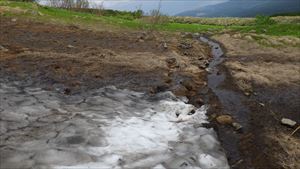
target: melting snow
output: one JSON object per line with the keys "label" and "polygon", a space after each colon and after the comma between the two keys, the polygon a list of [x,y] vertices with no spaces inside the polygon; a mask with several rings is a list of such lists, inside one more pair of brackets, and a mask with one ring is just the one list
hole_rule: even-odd
{"label": "melting snow", "polygon": [[65,96],[58,93],[46,91],[36,88],[20,88],[0,83],[0,91],[1,145],[0,152],[1,168],[55,168],[59,169],[106,168],[144,168],[163,169],[167,168],[198,169],[229,169],[225,155],[222,151],[214,131],[200,126],[206,122],[206,115],[207,105],[198,109],[177,98],[170,92],[161,93],[153,96],[127,90],[121,90],[111,87],[102,88],[81,95],[71,96]]}

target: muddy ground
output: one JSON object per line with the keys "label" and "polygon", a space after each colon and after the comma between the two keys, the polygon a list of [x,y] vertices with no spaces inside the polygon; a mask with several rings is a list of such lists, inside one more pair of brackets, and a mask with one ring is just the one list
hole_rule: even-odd
{"label": "muddy ground", "polygon": [[[300,159],[300,131],[290,136],[297,126],[293,127],[284,126],[280,122],[282,118],[288,118],[296,121],[299,126],[300,118],[300,48],[298,47],[299,39],[291,37],[268,37],[261,35],[249,34],[228,33],[214,36],[212,38],[221,43],[226,51],[226,60],[220,68],[227,72],[227,78],[220,88],[236,92],[233,98],[237,98],[241,101],[240,105],[233,104],[228,102],[221,106],[223,114],[230,114],[237,121],[244,126],[243,130],[239,132],[226,132],[229,126],[218,126],[220,137],[227,152],[233,152],[229,156],[233,168],[289,168],[293,169],[300,168],[299,157]],[[238,146],[237,151],[232,147]]]}
{"label": "muddy ground", "polygon": [[[188,35],[151,32],[107,32],[99,32],[83,29],[76,26],[61,26],[22,20],[13,20],[9,18],[0,18],[0,45],[4,48],[0,50],[0,77],[12,81],[21,81],[23,86],[36,86],[48,90],[57,90],[65,94],[70,95],[109,85],[113,85],[119,88],[124,88],[151,93],[170,90],[179,96],[187,96],[192,104],[199,106],[208,102],[212,105],[211,118],[226,151],[229,161],[233,168],[300,168],[296,160],[300,158],[299,132],[288,139],[288,135],[295,129],[280,125],[280,119],[285,116],[300,123],[299,74],[299,48],[295,47],[287,48],[287,52],[277,47],[264,47],[249,38],[230,34],[216,35],[214,39],[222,44],[226,53],[226,60],[218,69],[226,74],[226,78],[220,87],[236,94],[242,104],[237,106],[229,101],[224,103],[210,90],[207,84],[207,73],[205,69],[211,59],[210,48],[205,44],[193,39]],[[218,124],[212,119],[219,114],[229,114],[244,127],[242,131],[235,131],[231,126]],[[218,96],[231,97],[225,94]]]}
{"label": "muddy ground", "polygon": [[13,22],[9,19],[1,18],[1,32],[0,42],[8,51],[1,51],[1,76],[15,80],[21,80],[48,88],[57,88],[70,94],[93,88],[97,88],[109,85],[113,85],[120,88],[127,88],[140,91],[155,92],[166,90],[171,90],[179,95],[188,95],[190,98],[196,96],[198,89],[205,86],[205,66],[210,58],[209,51],[206,45],[194,40],[183,38],[179,35],[172,36],[159,34],[154,32],[94,32],[90,30],[84,30],[74,26],[65,27],[61,26],[48,25],[43,23],[33,23],[29,21],[19,21]]}

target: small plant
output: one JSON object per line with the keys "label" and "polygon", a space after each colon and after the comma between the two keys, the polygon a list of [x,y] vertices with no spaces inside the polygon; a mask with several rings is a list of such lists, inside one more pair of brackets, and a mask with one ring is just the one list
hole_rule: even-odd
{"label": "small plant", "polygon": [[255,24],[258,25],[271,25],[276,23],[276,21],[271,18],[272,17],[261,15],[257,15],[255,19]]}

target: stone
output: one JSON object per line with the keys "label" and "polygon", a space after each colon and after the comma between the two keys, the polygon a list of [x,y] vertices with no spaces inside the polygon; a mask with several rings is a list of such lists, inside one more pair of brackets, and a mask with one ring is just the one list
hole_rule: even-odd
{"label": "stone", "polygon": [[216,119],[218,123],[223,124],[232,124],[233,122],[233,118],[231,116],[227,115],[221,115],[216,118]]}
{"label": "stone", "polygon": [[165,41],[163,44],[163,48],[166,49],[168,48],[167,43]]}
{"label": "stone", "polygon": [[251,94],[248,92],[244,92],[245,97],[246,96],[250,96]]}
{"label": "stone", "polygon": [[0,46],[0,51],[7,52],[8,50],[8,49],[1,45]]}
{"label": "stone", "polygon": [[291,127],[293,127],[298,123],[290,119],[286,118],[282,118],[281,120],[281,124]]}
{"label": "stone", "polygon": [[194,33],[193,36],[195,38],[199,38],[200,37],[200,33]]}
{"label": "stone", "polygon": [[192,110],[188,113],[188,115],[192,115],[195,114],[196,111],[194,109]]}
{"label": "stone", "polygon": [[177,63],[176,58],[169,58],[167,59],[166,60],[166,61],[169,66],[174,65]]}
{"label": "stone", "polygon": [[68,95],[72,92],[71,91],[69,88],[65,88],[64,90],[64,94]]}
{"label": "stone", "polygon": [[186,42],[183,42],[179,44],[178,47],[182,49],[189,49],[193,47],[194,46],[190,43]]}
{"label": "stone", "polygon": [[204,105],[204,102],[202,98],[197,98],[196,101],[196,103],[200,105]]}
{"label": "stone", "polygon": [[242,129],[242,125],[236,122],[233,122],[232,125],[235,129],[236,131],[237,129],[237,131]]}
{"label": "stone", "polygon": [[14,18],[10,21],[15,22],[18,20],[15,18]]}
{"label": "stone", "polygon": [[69,45],[66,47],[71,48],[76,48],[72,45]]}
{"label": "stone", "polygon": [[194,84],[190,81],[184,80],[186,81],[182,81],[181,84],[188,90],[193,90],[194,88]]}

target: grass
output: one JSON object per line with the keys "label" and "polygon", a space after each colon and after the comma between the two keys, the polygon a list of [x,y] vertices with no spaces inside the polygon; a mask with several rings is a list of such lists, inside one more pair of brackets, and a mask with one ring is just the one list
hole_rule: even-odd
{"label": "grass", "polygon": [[[287,35],[290,36],[300,37],[300,23],[295,22],[289,23],[282,23],[277,21],[272,24],[256,24],[255,19],[231,18],[220,18],[216,19],[204,18],[201,19],[197,18],[192,18],[196,22],[183,22],[184,18],[174,17],[169,17],[168,21],[162,24],[156,24],[154,25],[144,21],[143,19],[126,19],[126,17],[114,16],[104,15],[106,16],[101,16],[86,12],[79,12],[56,8],[40,6],[34,3],[16,2],[4,0],[0,0],[0,7],[9,7],[12,11],[7,11],[0,17],[23,17],[46,22],[55,22],[65,24],[72,24],[89,27],[106,27],[126,29],[134,29],[171,31],[190,32],[218,32],[226,30],[244,32],[252,32],[254,31],[259,34],[263,34],[279,36]],[[17,8],[25,11],[22,13],[14,13],[13,10]],[[205,23],[196,23],[201,21]]]}

